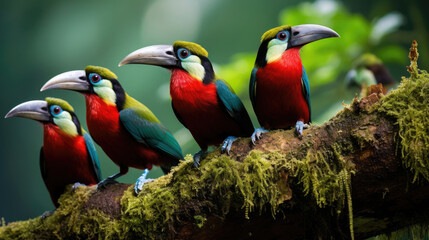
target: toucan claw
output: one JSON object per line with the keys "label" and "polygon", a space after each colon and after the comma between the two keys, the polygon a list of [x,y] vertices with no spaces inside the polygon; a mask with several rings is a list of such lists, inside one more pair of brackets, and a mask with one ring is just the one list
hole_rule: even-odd
{"label": "toucan claw", "polygon": [[154,181],[154,179],[146,178],[149,171],[148,169],[145,169],[141,176],[138,178],[134,187],[135,193],[137,196],[142,189],[144,184],[150,182]]}
{"label": "toucan claw", "polygon": [[257,140],[259,140],[261,137],[262,133],[266,133],[269,131],[262,127],[261,128],[257,128],[253,133],[251,137],[251,138],[253,145],[255,145]]}
{"label": "toucan claw", "polygon": [[99,182],[97,186],[97,190],[99,190],[106,189],[108,185],[113,184],[118,182],[114,179],[115,178],[109,177]]}
{"label": "toucan claw", "polygon": [[194,154],[193,158],[194,164],[197,168],[200,166],[200,160],[203,160],[200,158],[203,158],[205,156],[206,152],[202,150]]}
{"label": "toucan claw", "polygon": [[73,192],[80,186],[85,186],[87,185],[77,182],[75,183],[74,183],[71,189],[72,193]]}
{"label": "toucan claw", "polygon": [[42,221],[49,217],[55,213],[55,210],[51,210],[53,211],[45,211],[40,217],[40,218]]}
{"label": "toucan claw", "polygon": [[230,150],[233,142],[238,138],[234,136],[228,136],[224,141],[222,146],[221,149],[221,153],[225,153],[225,152],[229,155]]}
{"label": "toucan claw", "polygon": [[297,134],[300,139],[303,137],[303,129],[306,129],[310,127],[308,124],[304,124],[303,121],[297,121],[296,124],[295,129]]}

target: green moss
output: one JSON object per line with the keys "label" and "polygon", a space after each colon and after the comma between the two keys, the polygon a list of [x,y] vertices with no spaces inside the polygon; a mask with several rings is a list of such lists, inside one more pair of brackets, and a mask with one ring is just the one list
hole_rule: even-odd
{"label": "green moss", "polygon": [[368,127],[360,127],[360,128],[353,130],[352,129],[351,135],[356,142],[360,149],[364,148],[365,146],[373,144],[374,140],[374,135]]}
{"label": "green moss", "polygon": [[69,187],[59,200],[60,206],[53,214],[45,219],[37,218],[25,221],[14,222],[0,228],[0,239],[61,239],[65,236],[70,239],[102,239],[106,237],[109,231],[106,230],[114,223],[110,218],[95,210],[85,210],[82,206],[93,192],[95,187],[79,187],[72,193]]}
{"label": "green moss", "polygon": [[[218,151],[211,153],[203,160],[200,168],[194,168],[192,155],[187,155],[184,160],[167,175],[144,185],[142,192],[136,197],[133,192],[133,186],[126,190],[121,200],[121,218],[112,219],[96,210],[82,210],[81,206],[95,189],[86,187],[79,187],[74,194],[66,193],[60,198],[61,206],[54,215],[42,222],[38,219],[10,224],[0,228],[0,237],[9,237],[26,238],[40,233],[40,240],[53,238],[52,233],[59,238],[68,237],[98,239],[131,239],[135,238],[156,239],[165,239],[169,234],[174,232],[175,223],[183,218],[193,220],[198,228],[203,227],[205,223],[205,213],[209,212],[220,217],[226,217],[230,211],[243,212],[243,219],[252,219],[252,215],[270,211],[275,218],[281,204],[293,196],[288,184],[291,182],[301,187],[303,193],[309,200],[306,204],[322,208],[332,208],[336,214],[341,214],[346,206],[349,214],[350,232],[353,237],[353,220],[350,183],[354,166],[341,156],[350,153],[351,143],[345,142],[328,149],[318,149],[317,152],[307,151],[312,144],[302,145],[298,153],[289,152],[285,154],[276,151],[268,153],[252,150],[242,162],[234,160],[225,155],[220,155]],[[185,206],[192,206],[192,211],[184,212]]]}
{"label": "green moss", "polygon": [[[289,190],[282,185],[272,184],[272,182],[278,182],[279,177],[274,169],[272,162],[267,160],[261,152],[252,152],[241,162],[235,161],[224,155],[219,155],[212,153],[205,159],[199,169],[194,167],[191,155],[186,156],[183,162],[169,174],[151,183],[146,184],[138,197],[134,197],[132,188],[126,191],[121,201],[122,209],[122,217],[115,228],[120,238],[131,238],[135,236],[144,236],[150,239],[162,239],[173,229],[175,218],[181,214],[187,215],[182,212],[182,206],[196,202],[202,203],[205,198],[209,205],[194,205],[194,212],[202,212],[202,208],[208,208],[220,216],[225,216],[233,209],[238,210],[243,209],[244,217],[248,219],[251,212],[257,211],[262,212],[266,207],[270,208],[274,217],[277,208],[280,203],[278,199],[287,199],[286,195],[290,194]],[[198,215],[193,216],[198,227],[203,227],[205,217]]]}
{"label": "green moss", "polygon": [[[178,166],[172,169],[171,173],[158,179],[153,182],[145,184],[141,193],[136,197],[133,192],[133,186],[126,190],[121,200],[121,217],[117,219],[112,219],[97,210],[85,210],[82,206],[93,192],[94,188],[80,187],[73,193],[67,192],[60,199],[61,206],[54,214],[43,221],[38,219],[14,223],[0,228],[0,238],[29,238],[37,235],[36,239],[46,239],[70,237],[77,239],[130,239],[138,237],[148,239],[164,239],[174,231],[175,222],[181,218],[194,219],[196,227],[202,227],[206,221],[203,213],[210,212],[220,217],[225,217],[231,211],[242,212],[245,219],[251,219],[253,214],[259,214],[265,211],[270,211],[273,217],[277,215],[280,204],[293,197],[288,184],[288,176],[296,179],[303,188],[304,193],[314,199],[314,205],[321,207],[333,206],[339,214],[347,202],[351,203],[350,199],[350,176],[353,172],[352,167],[340,156],[339,145],[316,154],[308,153],[304,159],[298,159],[290,154],[285,155],[278,152],[264,153],[257,151],[251,151],[243,161],[236,161],[216,151],[210,154],[203,160],[200,168],[194,168],[192,156],[188,155]],[[192,205],[192,212],[184,212],[184,206]]]}
{"label": "green moss", "polygon": [[[274,218],[280,204],[291,197],[291,193],[282,170],[293,174],[303,186],[305,194],[313,196],[319,208],[334,205],[339,214],[347,201],[349,205],[349,215],[352,220],[351,205],[350,176],[353,172],[352,167],[340,156],[339,147],[335,147],[332,154],[327,153],[314,155],[308,154],[306,158],[300,160],[287,158],[282,154],[275,152],[265,154],[259,151],[252,151],[242,162],[233,160],[225,155],[221,155],[217,152],[211,153],[202,163],[199,169],[193,167],[192,156],[188,155],[183,162],[168,175],[144,186],[142,193],[137,198],[133,196],[131,188],[126,192],[122,200],[123,216],[119,223],[120,238],[129,238],[136,235],[145,236],[150,239],[157,239],[165,237],[174,226],[175,216],[180,215],[182,206],[192,202],[197,198],[200,203],[207,200],[211,205],[194,206],[194,211],[203,212],[202,208],[210,208],[209,211],[221,217],[225,217],[233,208],[236,212],[243,208],[244,218],[251,219],[250,213],[255,212],[260,213],[266,209],[271,211]],[[205,217],[197,214],[193,217],[198,227],[203,227]]]}
{"label": "green moss", "polygon": [[[200,213],[206,210],[224,218],[231,210],[243,212],[243,218],[251,218],[251,213],[260,213],[266,210],[271,211],[274,218],[280,203],[291,198],[291,192],[287,185],[286,179],[278,170],[278,161],[273,157],[277,154],[265,154],[253,150],[242,162],[233,160],[227,156],[212,152],[203,162],[199,169],[194,167],[191,155],[186,156],[185,160],[169,174],[145,185],[140,195],[134,196],[132,186],[125,192],[121,200],[121,219],[112,219],[97,210],[83,210],[82,205],[93,192],[95,188],[80,187],[73,193],[65,193],[60,199],[61,206],[54,214],[43,221],[39,219],[13,223],[0,228],[0,238],[31,238],[37,235],[39,239],[64,238],[64,236],[75,238],[96,239],[110,239],[115,238],[128,239],[138,237],[144,237],[148,239],[164,239],[174,228],[174,224],[178,216],[195,218],[196,227],[202,227],[206,219]],[[193,204],[193,213],[183,212],[183,205]],[[206,202],[210,204],[200,204]]]}
{"label": "green moss", "polygon": [[317,206],[322,208],[328,206],[336,206],[337,212],[340,213],[348,197],[346,189],[350,187],[350,175],[354,173],[352,164],[351,165],[342,158],[339,152],[340,147],[334,146],[332,151],[320,151],[317,153],[308,152],[306,158],[298,160],[294,158],[290,160],[285,159],[280,165],[284,167],[294,175],[303,187],[303,191],[305,195],[310,195],[315,199]]}
{"label": "green moss", "polygon": [[144,236],[150,239],[157,239],[161,233],[165,233],[168,229],[168,223],[172,218],[172,214],[176,213],[180,206],[176,198],[175,198],[173,190],[167,185],[171,177],[172,176],[168,175],[162,177],[156,181],[145,185],[142,191],[145,194],[141,194],[137,197],[134,196],[134,190],[132,185],[125,193],[121,201],[122,209],[122,217],[115,228],[120,239],[131,239],[137,235]]}
{"label": "green moss", "polygon": [[352,239],[354,238],[352,200],[351,195],[351,175],[354,174],[354,165],[345,160],[341,154],[341,149],[348,150],[348,144],[344,149],[342,146],[334,145],[331,151],[325,150],[319,150],[316,154],[308,150],[306,157],[298,160],[297,158],[288,159],[279,153],[271,153],[272,157],[280,160],[277,164],[279,168],[283,168],[299,181],[297,182],[302,185],[304,195],[310,196],[315,200],[315,204],[320,208],[333,207],[339,215],[347,203],[349,219],[350,232]]}
{"label": "green moss", "polygon": [[429,148],[426,147],[429,145],[429,74],[425,71],[417,70],[417,57],[412,59],[411,66],[408,68],[410,72],[410,77],[403,79],[398,89],[393,91],[381,100],[380,105],[375,106],[373,110],[378,111],[391,117],[395,120],[399,130],[397,135],[398,145],[404,166],[412,171],[414,176],[413,183],[421,178],[429,181]]}
{"label": "green moss", "polygon": [[194,216],[195,223],[197,227],[201,229],[204,225],[204,224],[207,219],[205,216],[199,215],[195,215],[197,216]]}

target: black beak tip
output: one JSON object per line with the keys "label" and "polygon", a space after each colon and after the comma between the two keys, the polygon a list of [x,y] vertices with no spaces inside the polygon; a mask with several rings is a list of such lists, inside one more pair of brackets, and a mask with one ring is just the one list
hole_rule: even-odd
{"label": "black beak tip", "polygon": [[331,37],[339,37],[340,38],[341,37],[338,33],[334,31]]}

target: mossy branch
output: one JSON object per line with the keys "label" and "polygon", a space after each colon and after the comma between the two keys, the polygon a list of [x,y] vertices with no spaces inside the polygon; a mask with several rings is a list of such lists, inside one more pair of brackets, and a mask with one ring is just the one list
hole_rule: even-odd
{"label": "mossy branch", "polygon": [[198,169],[194,167],[190,155],[167,175],[145,185],[139,196],[134,196],[132,186],[124,184],[114,184],[99,192],[93,187],[79,187],[72,193],[69,189],[60,199],[60,206],[53,215],[43,220],[39,218],[13,223],[0,227],[0,239],[210,239],[352,239],[361,239],[427,221],[429,194],[429,73],[417,69],[417,46],[415,42],[410,52],[411,65],[408,69],[412,76],[404,79],[398,88],[384,97],[379,87],[371,87],[369,96],[360,100],[356,99],[329,121],[319,126],[313,126],[304,132],[304,139],[297,139],[292,130],[268,132],[254,147],[248,139],[240,139],[234,143],[230,155],[222,154],[217,150],[207,156]]}

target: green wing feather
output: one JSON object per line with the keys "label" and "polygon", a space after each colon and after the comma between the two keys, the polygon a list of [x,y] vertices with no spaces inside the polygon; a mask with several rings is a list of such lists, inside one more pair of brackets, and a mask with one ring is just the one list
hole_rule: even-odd
{"label": "green wing feather", "polygon": [[305,100],[307,103],[309,110],[309,122],[311,122],[311,108],[310,97],[310,93],[309,80],[304,67],[303,68],[301,82],[302,92],[304,96]]}
{"label": "green wing feather", "polygon": [[254,129],[253,125],[247,112],[243,104],[239,98],[234,92],[232,88],[224,81],[218,78],[215,83],[217,90],[217,94],[223,105],[228,113],[239,125],[244,133],[251,135],[253,133]]}
{"label": "green wing feather", "polygon": [[146,108],[145,109],[139,108],[128,108],[120,111],[120,121],[132,136],[138,141],[144,144],[153,149],[159,150],[172,156],[178,159],[183,159],[182,151],[179,145],[176,140],[170,132],[158,121],[154,121],[155,117],[152,112]]}
{"label": "green wing feather", "polygon": [[91,162],[90,166],[96,176],[97,182],[100,182],[102,177],[101,172],[100,164],[99,162],[98,155],[96,151],[95,146],[91,137],[88,133],[84,132],[83,135],[85,142],[89,155]]}

